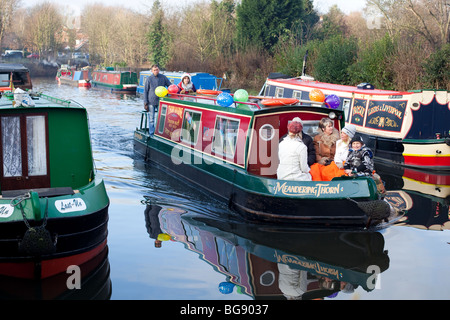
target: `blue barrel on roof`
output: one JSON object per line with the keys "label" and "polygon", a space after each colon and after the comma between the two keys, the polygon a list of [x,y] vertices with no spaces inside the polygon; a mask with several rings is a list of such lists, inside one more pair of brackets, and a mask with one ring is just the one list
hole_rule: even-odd
{"label": "blue barrel on roof", "polygon": [[[190,73],[192,81],[197,89],[221,90],[221,87],[223,79],[208,73],[194,72],[195,73]],[[178,85],[181,81],[181,76],[186,72],[179,72],[161,71],[160,73],[168,77],[171,83]],[[151,75],[151,70],[141,71],[139,78],[139,83],[137,89],[137,94],[144,94],[144,85],[147,77]],[[230,91],[226,89],[222,91]]]}

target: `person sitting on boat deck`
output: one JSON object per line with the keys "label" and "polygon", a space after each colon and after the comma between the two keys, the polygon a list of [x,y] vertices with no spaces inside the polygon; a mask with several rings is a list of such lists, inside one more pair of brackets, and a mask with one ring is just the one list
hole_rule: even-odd
{"label": "person sitting on boat deck", "polygon": [[184,73],[181,78],[181,80],[179,84],[178,83],[179,90],[178,92],[182,94],[191,94],[197,91],[196,90],[194,83],[192,81],[190,74],[186,73]]}
{"label": "person sitting on boat deck", "polygon": [[323,165],[327,165],[331,163],[334,159],[335,154],[336,150],[336,143],[339,138],[339,134],[338,130],[334,127],[334,123],[330,118],[326,117],[321,119],[319,123],[319,128],[321,132],[314,137],[314,144],[316,152],[316,162]]}
{"label": "person sitting on boat deck", "polygon": [[[312,137],[311,136],[307,134],[302,130],[301,135],[302,140],[303,142],[307,147],[307,155],[308,160],[307,161],[309,166],[313,165],[316,161],[316,153]],[[303,128],[303,123],[301,119],[299,117],[295,117],[292,121],[297,121],[301,123]],[[280,143],[285,137],[289,136],[287,132],[280,140]]]}
{"label": "person sitting on boat deck", "polygon": [[288,135],[283,139],[279,145],[278,156],[279,154],[279,165],[277,169],[277,178],[283,180],[311,181],[311,176],[309,173],[310,169],[307,162],[307,147],[303,142],[301,136],[303,127],[301,122],[297,120],[298,118],[291,121],[288,126]]}
{"label": "person sitting on boat deck", "polygon": [[144,109],[148,112],[148,116],[149,134],[153,136],[155,129],[155,116],[158,109],[159,101],[159,97],[155,93],[155,89],[160,86],[164,86],[167,87],[171,85],[170,80],[164,75],[159,73],[159,69],[158,65],[154,64],[151,68],[152,74],[147,79],[145,83],[144,90]]}
{"label": "person sitting on boat deck", "polygon": [[350,142],[348,154],[344,167],[345,170],[348,175],[372,175],[374,169],[373,154],[370,148],[366,147],[362,138],[359,134],[356,134]]}
{"label": "person sitting on boat deck", "polygon": [[336,142],[336,152],[334,157],[334,161],[338,168],[342,169],[347,158],[349,147],[349,143],[350,141],[354,136],[356,132],[356,128],[355,126],[351,124],[347,124],[341,131],[340,135],[341,139]]}

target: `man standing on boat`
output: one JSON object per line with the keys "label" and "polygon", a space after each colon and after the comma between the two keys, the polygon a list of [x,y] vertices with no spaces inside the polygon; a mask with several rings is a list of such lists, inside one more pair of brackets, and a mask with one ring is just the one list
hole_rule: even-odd
{"label": "man standing on boat", "polygon": [[153,135],[155,131],[155,116],[158,110],[159,102],[159,97],[155,93],[155,89],[159,86],[169,87],[172,84],[168,78],[165,75],[159,74],[159,68],[156,64],[151,67],[152,74],[147,78],[144,89],[144,108],[148,113],[149,134]]}

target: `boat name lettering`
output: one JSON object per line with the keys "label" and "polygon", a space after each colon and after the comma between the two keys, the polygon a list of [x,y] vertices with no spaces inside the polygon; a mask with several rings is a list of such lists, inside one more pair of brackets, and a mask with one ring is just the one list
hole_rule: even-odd
{"label": "boat name lettering", "polygon": [[274,194],[281,193],[285,195],[314,195],[317,197],[324,194],[338,194],[342,191],[339,184],[335,186],[330,186],[330,184],[317,184],[313,186],[291,185],[286,182],[282,183],[278,182],[277,183],[274,189]]}
{"label": "boat name lettering", "polygon": [[398,119],[402,119],[403,115],[403,112],[397,108],[383,103],[382,105],[375,105],[370,107],[368,111],[368,116],[370,116],[374,113],[379,112],[386,112],[390,114],[395,115]]}
{"label": "boat name lettering", "polygon": [[10,217],[13,213],[14,212],[14,208],[11,205],[7,204],[4,204],[0,205],[0,218],[6,218]]}
{"label": "boat name lettering", "polygon": [[62,213],[64,213],[80,211],[86,210],[86,205],[83,199],[79,198],[75,198],[73,199],[69,199],[59,200],[55,201],[55,205],[58,211]]}
{"label": "boat name lettering", "polygon": [[334,268],[329,267],[322,265],[318,262],[313,262],[302,260],[298,257],[293,255],[285,254],[279,254],[275,250],[275,256],[277,263],[282,263],[288,265],[295,265],[315,272],[315,273],[330,277],[332,276],[339,280],[339,270]]}
{"label": "boat name lettering", "polygon": [[353,113],[354,117],[356,115],[361,115],[359,116],[364,117],[365,107],[361,106],[354,106],[353,109]]}

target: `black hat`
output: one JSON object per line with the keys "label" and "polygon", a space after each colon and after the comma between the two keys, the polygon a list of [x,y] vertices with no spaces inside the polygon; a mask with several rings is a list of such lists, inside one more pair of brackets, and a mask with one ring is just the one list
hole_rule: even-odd
{"label": "black hat", "polygon": [[359,134],[355,134],[355,136],[351,139],[350,143],[350,147],[351,146],[353,142],[360,142],[364,145],[365,144],[362,138]]}

